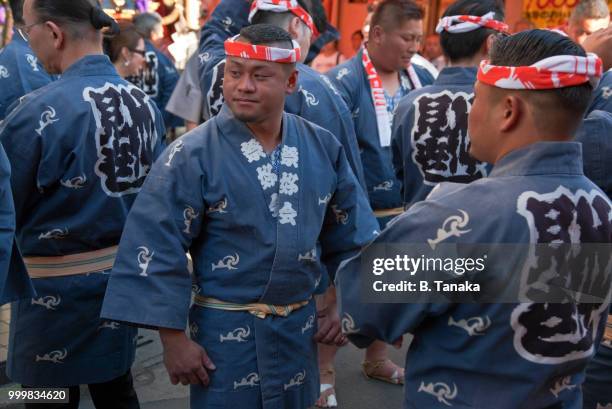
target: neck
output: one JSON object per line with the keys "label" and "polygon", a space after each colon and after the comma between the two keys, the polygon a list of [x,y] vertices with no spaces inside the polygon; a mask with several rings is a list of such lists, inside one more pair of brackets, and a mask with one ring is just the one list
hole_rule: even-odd
{"label": "neck", "polygon": [[99,43],[94,43],[85,40],[83,41],[74,41],[66,47],[63,55],[59,64],[60,73],[64,72],[73,64],[84,57],[90,55],[103,55],[102,45]]}
{"label": "neck", "polygon": [[275,115],[260,122],[249,122],[245,124],[251,131],[267,153],[271,152],[281,143],[282,137],[282,114],[280,115]]}
{"label": "neck", "polygon": [[470,58],[467,58],[455,60],[449,60],[448,66],[451,67],[478,67],[483,59],[486,59],[486,56],[482,55],[480,53]]}
{"label": "neck", "polygon": [[540,142],[567,142],[572,140],[571,131],[557,134],[540,134],[536,131],[531,133],[522,133],[519,135],[518,133],[514,136],[509,135],[506,139],[506,143],[502,144],[497,151],[495,160],[491,163],[496,163],[510,153],[516,150],[521,149],[533,144]]}
{"label": "neck", "polygon": [[129,74],[123,62],[119,61],[118,61],[113,64],[116,70],[120,77],[125,78],[129,76]]}
{"label": "neck", "polygon": [[389,69],[382,64],[379,54],[379,50],[374,46],[367,44],[366,47],[372,63],[377,72],[383,81],[383,77],[388,76],[395,74],[396,76],[397,71]]}

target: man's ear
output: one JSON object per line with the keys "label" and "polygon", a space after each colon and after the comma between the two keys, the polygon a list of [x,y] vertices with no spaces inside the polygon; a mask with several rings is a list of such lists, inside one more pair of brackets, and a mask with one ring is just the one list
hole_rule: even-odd
{"label": "man's ear", "polygon": [[45,24],[46,28],[49,29],[55,49],[60,50],[65,47],[66,35],[64,31],[60,26],[55,23],[51,21],[47,21]]}
{"label": "man's ear", "polygon": [[504,97],[500,109],[502,109],[499,128],[502,133],[510,132],[516,128],[525,118],[526,110],[526,102],[520,97],[515,94],[509,94]]}
{"label": "man's ear", "polygon": [[296,90],[297,86],[299,73],[295,68],[291,73],[289,77],[286,82],[286,94],[288,95],[292,93]]}
{"label": "man's ear", "polygon": [[291,19],[288,26],[287,31],[291,36],[294,40],[295,39],[299,38],[301,21],[296,15],[295,17],[291,18]]}
{"label": "man's ear", "polygon": [[490,34],[485,41],[482,46],[481,49],[482,54],[488,58],[488,56],[491,50],[493,45],[497,38],[497,34]]}
{"label": "man's ear", "polygon": [[372,26],[370,27],[370,31],[368,37],[368,41],[376,44],[379,45],[384,41],[384,31],[382,27],[377,25],[378,26]]}

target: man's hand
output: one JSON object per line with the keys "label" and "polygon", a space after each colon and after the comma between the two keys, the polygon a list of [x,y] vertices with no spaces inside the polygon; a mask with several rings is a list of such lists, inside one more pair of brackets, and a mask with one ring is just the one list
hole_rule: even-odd
{"label": "man's hand", "polygon": [[335,302],[331,302],[328,298],[325,306],[317,311],[318,325],[318,330],[313,339],[317,342],[329,345],[343,346],[347,344],[348,342],[347,338],[342,334],[340,320],[337,309],[337,305]]}
{"label": "man's hand", "polygon": [[198,344],[187,337],[184,331],[160,328],[159,331],[164,351],[164,363],[168,372],[172,384],[176,386],[179,382],[183,385],[194,384],[201,384],[207,387],[210,381],[207,370],[216,370],[215,366],[208,356],[205,350]]}
{"label": "man's hand", "polygon": [[588,36],[582,45],[587,52],[592,52],[598,55],[603,60],[604,72],[612,68],[612,26],[598,31]]}

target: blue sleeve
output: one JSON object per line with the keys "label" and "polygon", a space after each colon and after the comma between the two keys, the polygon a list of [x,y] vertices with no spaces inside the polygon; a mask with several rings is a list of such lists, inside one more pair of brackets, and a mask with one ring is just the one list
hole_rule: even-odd
{"label": "blue sleeve", "polygon": [[0,306],[13,301],[34,296],[34,291],[19,252],[15,239],[15,212],[10,183],[10,168],[8,159],[1,144],[0,146]]}
{"label": "blue sleeve", "polygon": [[161,73],[160,78],[160,95],[159,99],[161,103],[159,108],[163,111],[164,121],[167,127],[172,128],[182,126],[184,125],[184,121],[180,118],[167,111],[166,107],[175,88],[178,82],[179,78],[178,72],[170,60],[165,56],[160,54],[158,57],[162,63],[160,69]]}
{"label": "blue sleeve", "polygon": [[[381,340],[387,343],[393,343],[406,333],[411,333],[429,316],[439,315],[448,309],[448,304],[417,303],[413,304],[391,303],[366,303],[362,301],[361,295],[364,278],[361,267],[363,252],[343,263],[338,270],[336,282],[343,331],[348,337],[352,343],[361,348],[366,347],[375,340]],[[370,245],[396,244],[401,243],[421,243],[425,240],[422,231],[431,230],[431,213],[426,205],[417,205],[388,224],[386,228]]]}
{"label": "blue sleeve", "polygon": [[328,206],[320,239],[322,250],[322,260],[326,267],[333,283],[334,277],[340,263],[356,254],[363,247],[373,240],[379,229],[379,225],[373,214],[366,195],[351,169],[345,155],[343,148],[340,148],[336,159],[337,179],[336,191],[332,196]]}
{"label": "blue sleeve", "polygon": [[[187,268],[186,254],[195,238],[199,236],[203,221],[204,204],[203,199],[202,173],[199,167],[199,157],[187,145],[187,138],[194,136],[188,134],[171,144],[153,166],[128,216],[113,269],[109,281],[101,314],[103,318],[126,322],[147,327],[186,329],[191,296],[191,278]],[[186,230],[184,222],[190,220],[190,229]]]}
{"label": "blue sleeve", "polygon": [[[22,219],[27,212],[32,199],[40,195],[39,190],[44,189],[43,183],[39,179],[39,166],[42,156],[42,143],[41,138],[34,130],[37,122],[36,118],[40,116],[36,108],[31,106],[31,104],[24,102],[15,109],[0,125],[0,142],[4,148],[11,164],[11,184],[15,209],[15,220],[18,227],[22,224]],[[47,180],[52,179],[53,175],[46,174]]]}
{"label": "blue sleeve", "polygon": [[406,181],[404,180],[405,174],[405,168],[404,157],[408,148],[405,143],[410,141],[409,134],[406,136],[406,127],[410,112],[411,103],[412,99],[408,96],[402,99],[399,104],[395,113],[392,126],[392,139],[391,143],[392,153],[392,162],[396,178],[401,182],[400,192],[405,205],[407,202],[405,195],[405,189]]}
{"label": "blue sleeve", "polygon": [[352,70],[353,68],[349,64],[351,63],[345,63],[329,71],[325,74],[331,81],[334,86],[339,92],[346,105],[347,105],[351,113],[353,113],[357,107],[359,103],[358,99],[352,95],[352,92],[359,92],[357,84],[352,85],[348,83],[347,75],[342,76],[343,78],[339,80],[338,78],[340,75],[340,70],[345,69]]}
{"label": "blue sleeve", "polygon": [[609,137],[612,130],[612,113],[597,110],[592,112],[582,123],[576,134],[576,141],[582,144],[584,174],[590,179],[610,197],[612,197],[612,156],[612,138]]}

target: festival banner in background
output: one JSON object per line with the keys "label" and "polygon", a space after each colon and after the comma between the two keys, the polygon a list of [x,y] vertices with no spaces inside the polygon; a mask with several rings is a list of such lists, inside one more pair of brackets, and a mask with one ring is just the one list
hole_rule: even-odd
{"label": "festival banner in background", "polygon": [[[523,0],[523,18],[531,22],[537,28],[556,28],[565,25],[570,15],[572,10],[579,2],[579,0]],[[609,6],[612,6],[612,0],[608,0]]]}

